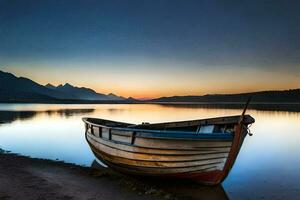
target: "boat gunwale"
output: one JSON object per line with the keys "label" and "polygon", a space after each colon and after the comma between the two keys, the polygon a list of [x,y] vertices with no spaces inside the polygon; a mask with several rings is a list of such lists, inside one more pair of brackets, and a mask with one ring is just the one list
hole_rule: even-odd
{"label": "boat gunwale", "polygon": [[[231,115],[233,116],[218,117],[201,119],[197,119],[181,121],[166,122],[162,122],[150,124],[131,124],[131,123],[115,121],[106,119],[98,118],[94,118],[86,117],[82,118],[83,121],[91,124],[108,128],[114,128],[111,126],[106,126],[101,124],[95,123],[88,121],[90,119],[101,120],[113,123],[122,124],[126,125],[139,126],[143,125],[145,126],[150,125],[152,126],[173,124],[182,123],[192,123],[199,122],[199,125],[205,125],[224,124],[238,124],[238,123],[240,119],[241,115]],[[243,124],[251,124],[255,122],[255,119],[249,115],[245,115],[244,117]],[[233,120],[234,122],[231,121],[229,122],[224,121],[224,119],[231,119],[229,118],[234,118],[237,120]],[[248,122],[244,120],[247,118],[250,120]],[[138,129],[141,130],[152,130],[150,129]],[[133,128],[131,127],[121,127],[124,128]],[[220,122],[217,121],[217,122],[214,120],[219,120]],[[214,121],[213,123],[209,121]]]}
{"label": "boat gunwale", "polygon": [[[161,130],[143,129],[134,128],[122,127],[118,127],[106,126],[101,124],[97,124],[89,121],[87,120],[91,118],[83,118],[82,120],[87,124],[89,124],[95,127],[97,127],[106,128],[110,130],[115,130],[124,131],[135,133],[135,137],[145,138],[162,139],[167,139],[180,140],[184,139],[189,140],[200,139],[214,140],[218,139],[223,140],[221,141],[228,140],[229,141],[233,139],[234,135],[233,133],[205,133],[197,134],[196,132],[184,131]],[[113,133],[115,135],[126,135],[127,137],[127,134]],[[128,134],[128,136],[132,137],[132,134]]]}

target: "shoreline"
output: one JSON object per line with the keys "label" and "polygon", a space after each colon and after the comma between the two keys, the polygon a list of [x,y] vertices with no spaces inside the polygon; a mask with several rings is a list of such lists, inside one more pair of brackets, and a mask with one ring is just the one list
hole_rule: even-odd
{"label": "shoreline", "polygon": [[[24,105],[28,104],[51,105],[59,104],[62,105],[99,105],[110,104],[121,105],[125,104],[132,105],[157,105],[167,107],[174,107],[195,108],[199,108],[222,109],[243,109],[245,105],[245,102],[121,102],[118,103],[114,102],[71,102],[68,103],[64,102],[5,102],[0,101],[0,105],[11,104],[24,104]],[[248,108],[249,110],[268,111],[277,111],[300,112],[300,102],[250,102]],[[13,111],[11,110],[1,110],[4,111]]]}
{"label": "shoreline", "polygon": [[210,187],[212,186],[202,186],[193,182],[182,180],[165,180],[143,177],[135,177],[121,174],[110,169],[102,167],[93,163],[92,167],[86,167],[60,161],[55,161],[46,159],[32,158],[0,150],[0,199],[8,200],[11,199],[60,199],[64,200],[75,199],[106,199],[110,200],[115,199],[141,200],[160,199],[164,200],[197,199],[228,199],[227,195],[222,186]]}
{"label": "shoreline", "polygon": [[[244,105],[246,101],[96,101],[90,100],[82,101],[84,100],[76,101],[68,101],[70,100],[64,101],[1,101],[0,99],[0,104],[53,104],[104,104],[169,104],[173,105],[180,104],[203,105],[237,105],[241,104]],[[258,105],[300,105],[300,101],[275,101],[271,102],[261,101],[251,101],[251,104]]]}

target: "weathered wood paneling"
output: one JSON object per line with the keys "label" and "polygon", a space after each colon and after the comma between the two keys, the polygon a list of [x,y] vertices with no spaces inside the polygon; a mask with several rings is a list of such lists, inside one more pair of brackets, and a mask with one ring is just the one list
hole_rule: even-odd
{"label": "weathered wood paneling", "polygon": [[102,160],[108,165],[120,170],[121,171],[123,171],[134,174],[151,175],[172,175],[180,173],[194,173],[199,172],[197,173],[212,171],[219,170],[220,172],[222,167],[223,169],[224,163],[218,164],[220,163],[214,163],[208,164],[201,166],[183,167],[175,168],[177,167],[171,168],[166,168],[150,167],[136,166],[132,165],[128,165],[116,162],[115,160],[102,154],[101,153],[101,158],[98,153],[94,152],[95,156]]}
{"label": "weathered wood paneling", "polygon": [[[96,141],[89,137],[88,136],[88,141],[97,149],[112,156],[134,160],[143,161],[156,161],[154,162],[161,161],[171,162],[188,161],[201,161],[199,160],[206,161],[204,160],[222,159],[227,158],[228,154],[229,153],[209,153],[197,155],[176,155],[160,154],[162,155],[156,154],[146,154],[138,152],[130,152],[124,151],[110,147],[110,146],[102,144]],[[180,149],[177,150],[180,151]]]}
{"label": "weathered wood paneling", "polygon": [[116,135],[112,134],[112,136],[111,140],[118,142],[121,142],[130,144],[131,142],[131,137],[127,136]]}
{"label": "weathered wood paneling", "polygon": [[170,138],[169,140],[163,139],[164,140],[159,139],[147,138],[141,138],[137,137],[135,141],[135,145],[139,146],[156,148],[161,149],[181,149],[183,150],[188,149],[186,150],[193,149],[197,149],[205,147],[212,147],[210,148],[217,147],[231,147],[231,141],[213,141],[215,140],[209,141],[185,140],[177,141],[175,141]]}
{"label": "weathered wood paneling", "polygon": [[109,139],[109,128],[102,128],[102,137],[106,139]]}
{"label": "weathered wood paneling", "polygon": [[176,149],[166,149],[160,148],[162,149],[151,147],[143,147],[135,145],[131,145],[130,143],[120,143],[116,141],[112,140],[113,141],[109,141],[103,138],[98,138],[92,135],[89,135],[92,139],[100,143],[120,150],[132,152],[138,152],[148,154],[157,154],[178,155],[197,155],[209,153],[215,153],[219,152],[223,153],[227,153],[230,151],[230,147],[206,147],[186,150],[181,148],[179,152],[178,148]]}

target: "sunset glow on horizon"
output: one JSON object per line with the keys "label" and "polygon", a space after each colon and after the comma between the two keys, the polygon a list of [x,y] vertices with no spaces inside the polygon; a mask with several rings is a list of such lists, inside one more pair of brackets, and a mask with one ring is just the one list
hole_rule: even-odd
{"label": "sunset glow on horizon", "polygon": [[[96,70],[86,71],[78,71],[70,73],[64,70],[54,71],[51,70],[47,71],[43,68],[33,71],[24,71],[14,67],[4,67],[4,71],[13,73],[17,76],[26,77],[31,79],[42,85],[51,84],[57,86],[61,84],[69,83],[74,86],[91,88],[97,92],[105,94],[113,93],[125,97],[131,97],[139,99],[148,99],[166,96],[198,95],[213,94],[231,94],[260,91],[273,90],[283,90],[300,88],[300,82],[297,75],[279,73],[260,73],[260,76],[254,72],[249,71],[244,73],[237,74],[233,72],[223,71],[220,68],[220,74],[214,79],[215,73],[210,72],[202,73],[200,69],[191,73],[182,73],[164,74],[151,78],[156,73],[134,74],[109,74],[102,73]],[[286,81],[281,80],[284,76]],[[254,76],[256,81],[253,81]]]}

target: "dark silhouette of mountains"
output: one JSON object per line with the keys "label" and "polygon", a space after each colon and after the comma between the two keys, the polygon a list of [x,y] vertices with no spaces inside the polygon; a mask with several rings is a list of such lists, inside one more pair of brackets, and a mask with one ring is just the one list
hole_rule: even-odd
{"label": "dark silhouette of mountains", "polygon": [[113,94],[108,94],[108,95],[97,93],[93,90],[88,88],[80,87],[76,87],[69,84],[61,85],[56,87],[50,84],[48,84],[45,86],[39,84],[27,78],[21,77],[17,77],[10,73],[0,71],[0,102],[31,102],[38,102],[40,101],[45,102],[49,101],[53,102],[61,100],[67,100],[102,101],[118,101],[127,100],[126,98],[120,97]]}
{"label": "dark silhouette of mountains", "polygon": [[249,97],[251,97],[253,102],[261,103],[265,102],[272,103],[300,103],[300,89],[290,89],[292,90],[276,91],[265,91],[248,93],[234,94],[216,94],[212,95],[194,96],[181,96],[163,97],[155,99],[150,100],[150,102],[187,102],[220,103],[235,103],[246,102]]}
{"label": "dark silhouette of mountains", "polygon": [[98,93],[89,88],[79,87],[73,86],[67,83],[64,85],[54,86],[50,84],[43,86],[27,78],[21,77],[17,77],[10,73],[4,72],[0,70],[0,102],[28,102],[59,103],[166,103],[170,102],[209,103],[238,103],[245,102],[250,97],[252,97],[252,102],[263,103],[300,103],[300,89],[296,89],[280,91],[267,91],[236,94],[218,94],[198,96],[181,96],[163,97],[150,100],[140,101],[130,97],[126,98],[110,93],[109,95]]}
{"label": "dark silhouette of mountains", "polygon": [[40,85],[29,79],[22,77],[17,77],[10,73],[8,73],[0,71],[0,100],[5,101],[12,101],[21,99],[24,100],[49,100],[54,99],[63,94],[59,94],[56,92],[44,87],[44,86]]}
{"label": "dark silhouette of mountains", "polygon": [[73,99],[92,100],[125,100],[125,98],[123,97],[117,96],[111,93],[107,95],[95,92],[95,91],[89,88],[81,87],[77,87],[73,86],[68,83],[64,84],[66,85],[60,85],[56,87],[50,84],[47,84],[45,87],[52,90],[65,95],[64,98],[65,99]]}

